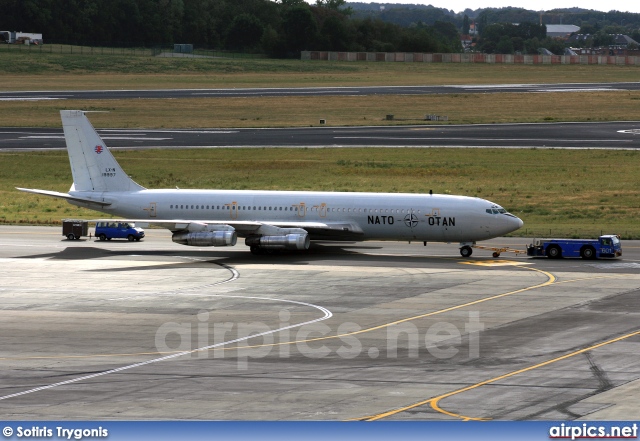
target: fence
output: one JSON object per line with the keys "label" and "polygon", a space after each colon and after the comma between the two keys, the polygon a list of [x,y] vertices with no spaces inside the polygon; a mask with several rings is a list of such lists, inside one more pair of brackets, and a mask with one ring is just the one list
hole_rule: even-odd
{"label": "fence", "polygon": [[390,62],[450,63],[474,63],[497,64],[549,64],[620,65],[640,65],[640,57],[636,56],[577,55],[573,56],[547,55],[521,55],[499,54],[453,53],[413,53],[391,52],[342,52],[320,51],[301,51],[301,60],[347,61]]}

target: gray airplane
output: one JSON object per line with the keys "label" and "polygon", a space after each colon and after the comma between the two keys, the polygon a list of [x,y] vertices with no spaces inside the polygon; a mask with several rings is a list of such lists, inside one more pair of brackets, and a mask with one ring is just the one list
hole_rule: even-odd
{"label": "gray airplane", "polygon": [[308,250],[311,240],[354,241],[377,240],[454,242],[459,243],[461,256],[469,257],[476,242],[500,236],[519,229],[524,222],[500,206],[484,199],[473,197],[431,194],[337,192],[233,190],[146,189],[135,182],[124,172],[82,111],[76,110],[62,110],[61,115],[74,183],[67,193],[35,189],[17,188],[22,191],[65,199],[71,204],[122,217],[131,222],[158,224],[172,231],[174,243],[192,246],[233,246],[241,236],[254,254],[263,254],[278,250]]}

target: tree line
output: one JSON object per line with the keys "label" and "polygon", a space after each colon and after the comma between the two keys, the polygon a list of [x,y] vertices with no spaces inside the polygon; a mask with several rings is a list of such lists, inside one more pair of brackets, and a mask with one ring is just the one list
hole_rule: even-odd
{"label": "tree line", "polygon": [[487,53],[536,53],[542,46],[556,53],[563,52],[562,42],[547,37],[538,21],[581,25],[581,32],[592,34],[594,43],[605,42],[611,33],[625,33],[637,40],[640,36],[640,14],[611,11],[607,13],[576,8],[539,12],[518,8],[490,8],[464,11],[459,13],[431,6],[386,4],[383,9],[378,4],[348,3],[344,0],[317,0],[313,6],[301,0],[0,0],[0,29],[44,34],[44,42],[147,47],[178,43],[190,43],[200,48],[265,53],[275,57],[298,57],[301,50],[400,52],[461,52],[460,33],[468,33],[470,23],[474,22],[481,32],[475,49]]}
{"label": "tree line", "polygon": [[459,52],[461,48],[458,29],[450,22],[438,21],[428,25],[420,23],[407,27],[373,18],[354,18],[344,0],[317,0],[315,5],[310,5],[303,0],[66,0],[0,0],[0,29],[27,32],[42,33],[45,43],[70,43],[108,45],[152,46],[179,43],[189,43],[202,48],[266,53],[278,57],[299,57],[300,50],[433,52]]}
{"label": "tree line", "polygon": [[[537,54],[540,48],[545,48],[556,54],[564,53],[564,45],[562,41],[546,36],[540,24],[571,24],[579,26],[581,34],[589,34],[589,37],[574,44],[580,47],[593,47],[606,46],[612,43],[612,34],[625,34],[640,42],[640,14],[613,10],[605,12],[580,8],[565,8],[546,11],[532,10],[516,7],[467,9],[460,12],[430,6],[411,4],[386,4],[350,2],[349,6],[354,10],[354,16],[377,19],[407,26],[415,26],[419,24],[432,24],[436,21],[452,22],[463,34],[468,34],[472,21],[481,34],[476,40],[475,50],[487,53],[517,53]],[[537,28],[537,32],[531,35],[531,30]]]}
{"label": "tree line", "polygon": [[480,27],[498,23],[521,23],[525,22],[547,24],[573,24],[581,27],[589,25],[601,28],[616,28],[621,33],[630,35],[640,29],[640,14],[613,10],[605,12],[580,8],[562,8],[545,11],[527,9],[516,7],[466,9],[460,12],[456,12],[443,8],[438,8],[428,5],[349,2],[349,7],[353,9],[355,17],[368,17],[406,26],[410,26],[422,23],[431,25],[436,21],[447,21],[452,23],[466,34],[464,22],[466,16],[468,20],[473,21]]}
{"label": "tree line", "polygon": [[477,47],[478,50],[484,53],[492,53],[511,54],[515,53],[530,54],[539,54],[539,49],[544,48],[555,54],[563,55],[564,49],[564,42],[558,39],[547,37],[546,26],[530,22],[524,22],[519,24],[505,23],[499,23],[486,25],[481,32]]}
{"label": "tree line", "polygon": [[[498,23],[486,25],[481,29],[477,42],[476,50],[485,53],[510,54],[516,53],[527,54],[538,54],[543,48],[557,55],[562,55],[570,44],[562,39],[547,37],[546,32],[546,26],[530,22],[523,22],[519,24],[505,23]],[[619,27],[613,26],[608,26],[604,28],[585,23],[577,33],[582,34],[588,34],[590,38],[572,42],[571,46],[584,47],[605,47],[613,44],[614,40],[613,34],[623,33]],[[640,33],[636,30],[629,36],[639,42]],[[629,49],[638,49],[637,45],[633,44],[629,45]]]}
{"label": "tree line", "polygon": [[475,19],[480,26],[498,23],[516,23],[529,22],[547,24],[570,24],[582,27],[586,25],[598,26],[602,28],[607,27],[618,27],[628,34],[640,28],[640,14],[613,10],[606,12],[576,8],[555,9],[547,11],[538,11],[512,7],[503,8],[489,8],[473,11],[466,11],[467,15]]}

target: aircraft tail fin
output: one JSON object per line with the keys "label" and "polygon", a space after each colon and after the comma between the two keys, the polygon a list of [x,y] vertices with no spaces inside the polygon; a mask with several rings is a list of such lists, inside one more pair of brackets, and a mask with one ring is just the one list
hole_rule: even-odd
{"label": "aircraft tail fin", "polygon": [[74,183],[72,189],[76,191],[117,192],[124,192],[144,190],[144,188],[133,181],[123,170],[120,166],[83,112],[79,110],[60,110],[64,132]]}

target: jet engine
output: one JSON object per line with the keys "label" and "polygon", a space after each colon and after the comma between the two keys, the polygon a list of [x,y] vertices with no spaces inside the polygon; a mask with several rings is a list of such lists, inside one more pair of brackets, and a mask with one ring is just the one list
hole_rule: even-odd
{"label": "jet engine", "polygon": [[310,244],[310,239],[308,234],[306,232],[302,233],[296,233],[280,235],[260,236],[250,236],[245,239],[245,244],[253,249],[256,247],[261,249],[274,250],[305,250],[309,248]]}
{"label": "jet engine", "polygon": [[177,232],[172,235],[173,242],[189,246],[199,246],[203,247],[210,246],[232,246],[236,245],[237,239],[237,233],[232,227],[223,225],[217,226],[208,225],[201,231],[187,231]]}

